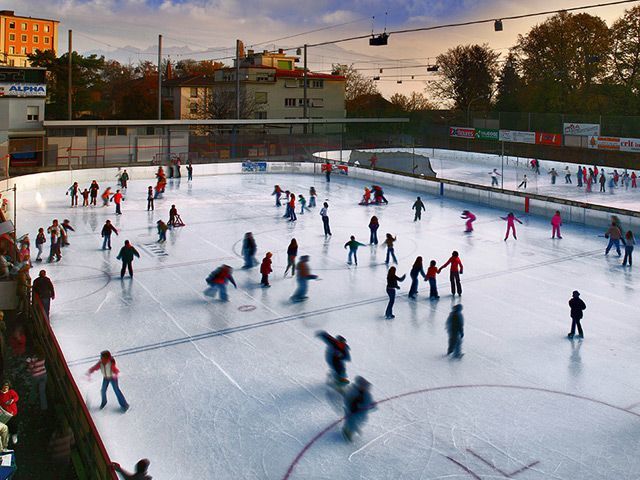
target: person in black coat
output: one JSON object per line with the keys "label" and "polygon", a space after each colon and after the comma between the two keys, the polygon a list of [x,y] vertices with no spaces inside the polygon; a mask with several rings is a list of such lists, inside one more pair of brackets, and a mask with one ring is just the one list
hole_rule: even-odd
{"label": "person in black coat", "polygon": [[584,338],[583,330],[580,323],[583,316],[583,312],[586,308],[586,305],[582,299],[580,299],[580,293],[577,291],[573,291],[572,298],[568,301],[570,308],[570,313],[572,320],[572,324],[570,333],[568,334],[568,338],[572,339],[574,337],[576,328],[577,326],[578,332],[578,338]]}
{"label": "person in black coat", "polygon": [[447,355],[453,354],[453,358],[460,358],[462,355],[461,351],[462,339],[464,336],[464,318],[461,312],[463,308],[461,304],[454,305],[450,314],[447,320],[446,327],[449,337]]}
{"label": "person in black coat", "polygon": [[128,269],[130,277],[133,277],[133,271],[132,264],[134,257],[140,257],[139,252],[130,244],[129,240],[125,240],[124,245],[121,249],[117,257],[117,259],[122,261],[122,265],[120,278],[123,278],[127,269]]}
{"label": "person in black coat", "polygon": [[339,335],[335,337],[332,336],[325,331],[320,331],[315,334],[326,344],[325,360],[331,370],[333,380],[338,384],[346,384],[350,382],[347,378],[345,362],[350,361],[350,349],[345,338]]}
{"label": "person in black coat", "polygon": [[396,290],[400,288],[397,282],[402,282],[406,277],[406,275],[399,277],[396,274],[396,267],[391,267],[388,272],[387,277],[387,284],[386,291],[389,297],[389,301],[385,313],[385,319],[392,319],[396,317],[393,314],[393,308],[395,301],[396,294]]}

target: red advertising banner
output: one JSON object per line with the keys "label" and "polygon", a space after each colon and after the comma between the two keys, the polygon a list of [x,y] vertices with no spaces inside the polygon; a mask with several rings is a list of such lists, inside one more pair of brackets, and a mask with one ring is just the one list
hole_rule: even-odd
{"label": "red advertising banner", "polygon": [[452,137],[460,138],[475,139],[475,128],[457,127],[449,127],[449,136]]}
{"label": "red advertising banner", "polygon": [[540,132],[536,132],[535,137],[535,143],[538,144],[545,145],[562,146],[562,134],[556,134]]}

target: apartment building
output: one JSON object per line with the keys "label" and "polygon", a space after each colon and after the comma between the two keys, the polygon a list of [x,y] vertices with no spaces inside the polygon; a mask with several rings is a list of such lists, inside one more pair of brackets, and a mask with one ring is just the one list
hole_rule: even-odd
{"label": "apartment building", "polygon": [[37,50],[52,50],[57,54],[58,32],[59,21],[39,18],[18,16],[12,10],[0,10],[0,65],[23,67],[31,66],[27,56]]}
{"label": "apartment building", "polygon": [[[240,92],[242,117],[257,119],[304,119],[304,71],[294,65],[299,62],[298,57],[287,55],[282,51],[275,53],[265,51],[257,54],[250,50],[240,61]],[[195,76],[170,80],[165,83],[164,95],[173,103],[175,119],[235,118],[236,67],[218,69],[213,76]],[[345,118],[345,77],[340,75],[307,72],[307,118]]]}

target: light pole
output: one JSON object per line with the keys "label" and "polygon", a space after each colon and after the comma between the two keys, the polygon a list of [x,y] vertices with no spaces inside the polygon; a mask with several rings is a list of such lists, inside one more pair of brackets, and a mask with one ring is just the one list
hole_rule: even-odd
{"label": "light pole", "polygon": [[478,100],[485,98],[490,98],[490,95],[482,95],[472,99],[468,104],[467,109],[467,126],[471,128],[470,121],[470,108],[473,103]]}

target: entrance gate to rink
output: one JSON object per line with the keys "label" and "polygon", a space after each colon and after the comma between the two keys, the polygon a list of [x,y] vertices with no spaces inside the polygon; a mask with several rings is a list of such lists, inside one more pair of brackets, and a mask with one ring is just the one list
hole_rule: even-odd
{"label": "entrance gate to rink", "polygon": [[111,461],[81,394],[71,374],[64,356],[47,318],[40,300],[34,294],[34,303],[32,309],[32,328],[35,342],[42,347],[45,354],[48,375],[47,392],[61,407],[57,412],[64,415],[74,435],[75,445],[72,451],[72,461],[76,472],[80,480],[118,480]]}

